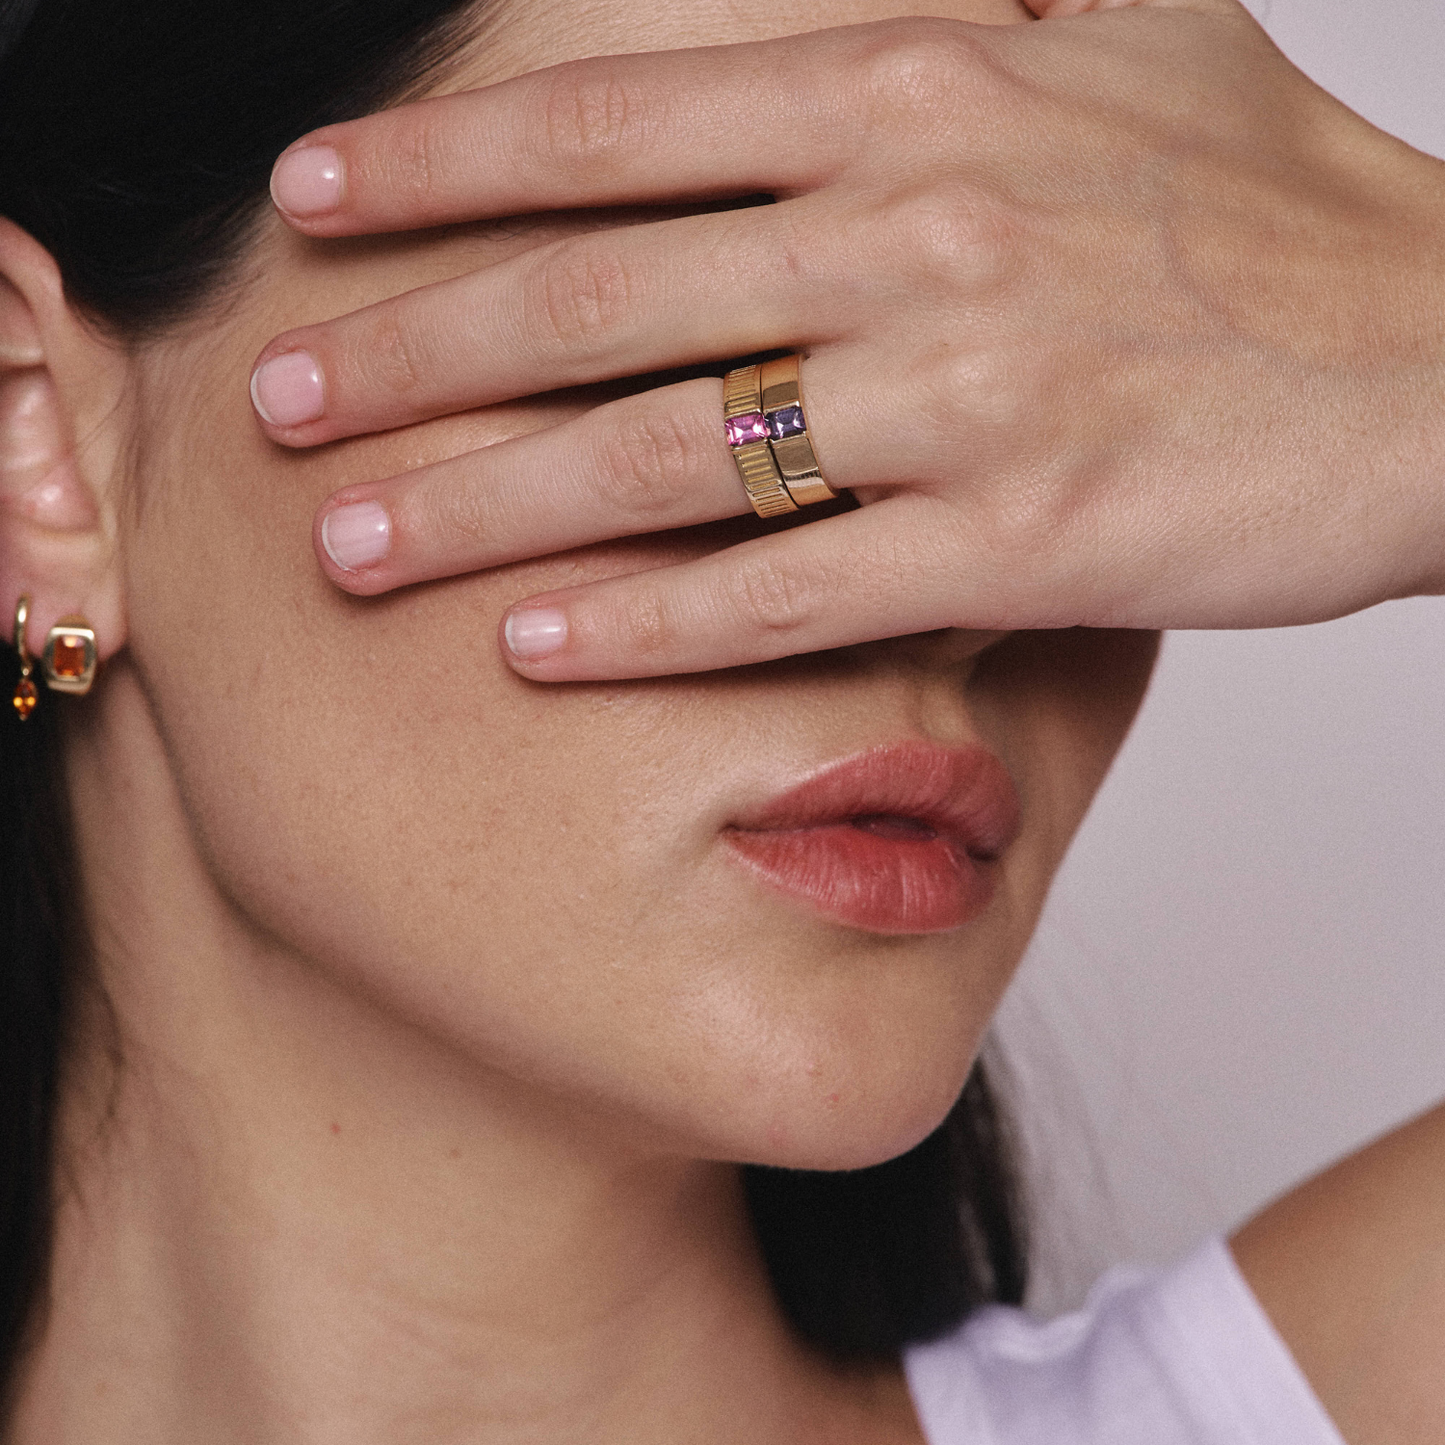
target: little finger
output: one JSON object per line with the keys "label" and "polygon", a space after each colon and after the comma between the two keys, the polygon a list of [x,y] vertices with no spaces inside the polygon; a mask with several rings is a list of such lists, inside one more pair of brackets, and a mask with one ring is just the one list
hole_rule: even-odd
{"label": "little finger", "polygon": [[[728,548],[700,560],[533,596],[511,608],[502,621],[499,641],[510,665],[530,679],[551,682],[667,675],[730,667],[952,626],[1007,631],[1006,605],[995,591],[998,570],[981,535],[968,531],[937,498],[908,494]],[[1054,598],[1043,616],[1024,625],[1069,625],[1050,618],[1065,604]]]}

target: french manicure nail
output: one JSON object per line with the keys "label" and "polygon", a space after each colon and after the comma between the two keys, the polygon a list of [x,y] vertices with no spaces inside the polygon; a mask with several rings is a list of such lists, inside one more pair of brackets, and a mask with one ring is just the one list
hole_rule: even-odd
{"label": "french manicure nail", "polygon": [[280,157],[273,169],[271,180],[271,194],[276,207],[290,216],[306,219],[326,214],[337,209],[341,202],[343,189],[343,168],[339,153],[329,146],[315,145],[289,151]]}
{"label": "french manicure nail", "polygon": [[337,566],[348,571],[356,571],[379,562],[389,553],[391,542],[391,526],[388,513],[381,504],[371,501],[343,505],[330,512],[323,520],[321,530],[322,541],[328,555]]}
{"label": "french manicure nail", "polygon": [[324,414],[324,385],[319,365],[308,352],[296,351],[271,358],[255,370],[251,377],[250,390],[254,407],[264,420],[273,426],[290,427],[317,420]]}
{"label": "french manicure nail", "polygon": [[559,610],[544,608],[521,608],[510,613],[505,622],[504,635],[508,648],[521,661],[536,661],[554,653],[564,645],[567,639],[567,619]]}

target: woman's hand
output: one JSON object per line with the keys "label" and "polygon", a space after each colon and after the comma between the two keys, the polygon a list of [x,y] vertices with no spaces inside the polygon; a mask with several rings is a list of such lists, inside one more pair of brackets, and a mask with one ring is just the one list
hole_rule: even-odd
{"label": "woman's hand", "polygon": [[[936,628],[1269,626],[1320,620],[1413,592],[1445,590],[1445,167],[1372,128],[1298,74],[1233,0],[1158,0],[1146,5],[998,29],[932,19],[886,21],[762,43],[581,61],[313,133],[280,159],[272,189],[290,224],[321,238],[579,206],[664,204],[769,192],[777,203],[590,232],[277,339],[263,353],[252,388],[272,438],[299,447],[538,392],[777,349],[804,351],[809,426],[825,477],[863,504],[690,563],[546,594],[513,608],[504,631],[514,666],[536,680],[633,676],[714,668]],[[337,585],[365,594],[613,537],[703,522],[749,510],[723,437],[721,382],[705,377],[632,395],[540,432],[335,495],[318,514],[317,554]]]}

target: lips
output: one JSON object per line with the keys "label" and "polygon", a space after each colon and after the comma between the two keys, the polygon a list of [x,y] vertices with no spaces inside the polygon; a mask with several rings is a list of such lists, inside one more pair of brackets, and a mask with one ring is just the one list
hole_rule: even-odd
{"label": "lips", "polygon": [[880,934],[925,934],[956,929],[982,913],[993,895],[997,860],[1018,832],[1020,804],[1013,782],[999,759],[982,746],[950,748],[915,742],[874,748],[832,766],[729,825],[722,834],[734,853],[764,882],[853,927]]}

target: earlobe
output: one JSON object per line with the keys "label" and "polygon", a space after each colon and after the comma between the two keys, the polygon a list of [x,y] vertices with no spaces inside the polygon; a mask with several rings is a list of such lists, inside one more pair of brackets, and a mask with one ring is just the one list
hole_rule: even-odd
{"label": "earlobe", "polygon": [[[30,596],[31,631],[41,636],[62,616],[80,613],[90,619],[102,658],[116,651],[124,641],[124,618],[115,546],[115,459],[121,452],[112,435],[127,362],[121,350],[95,334],[66,304],[57,266],[47,252],[22,230],[0,217],[0,608],[8,616],[21,594]],[[75,443],[81,435],[88,440],[83,453]]]}

